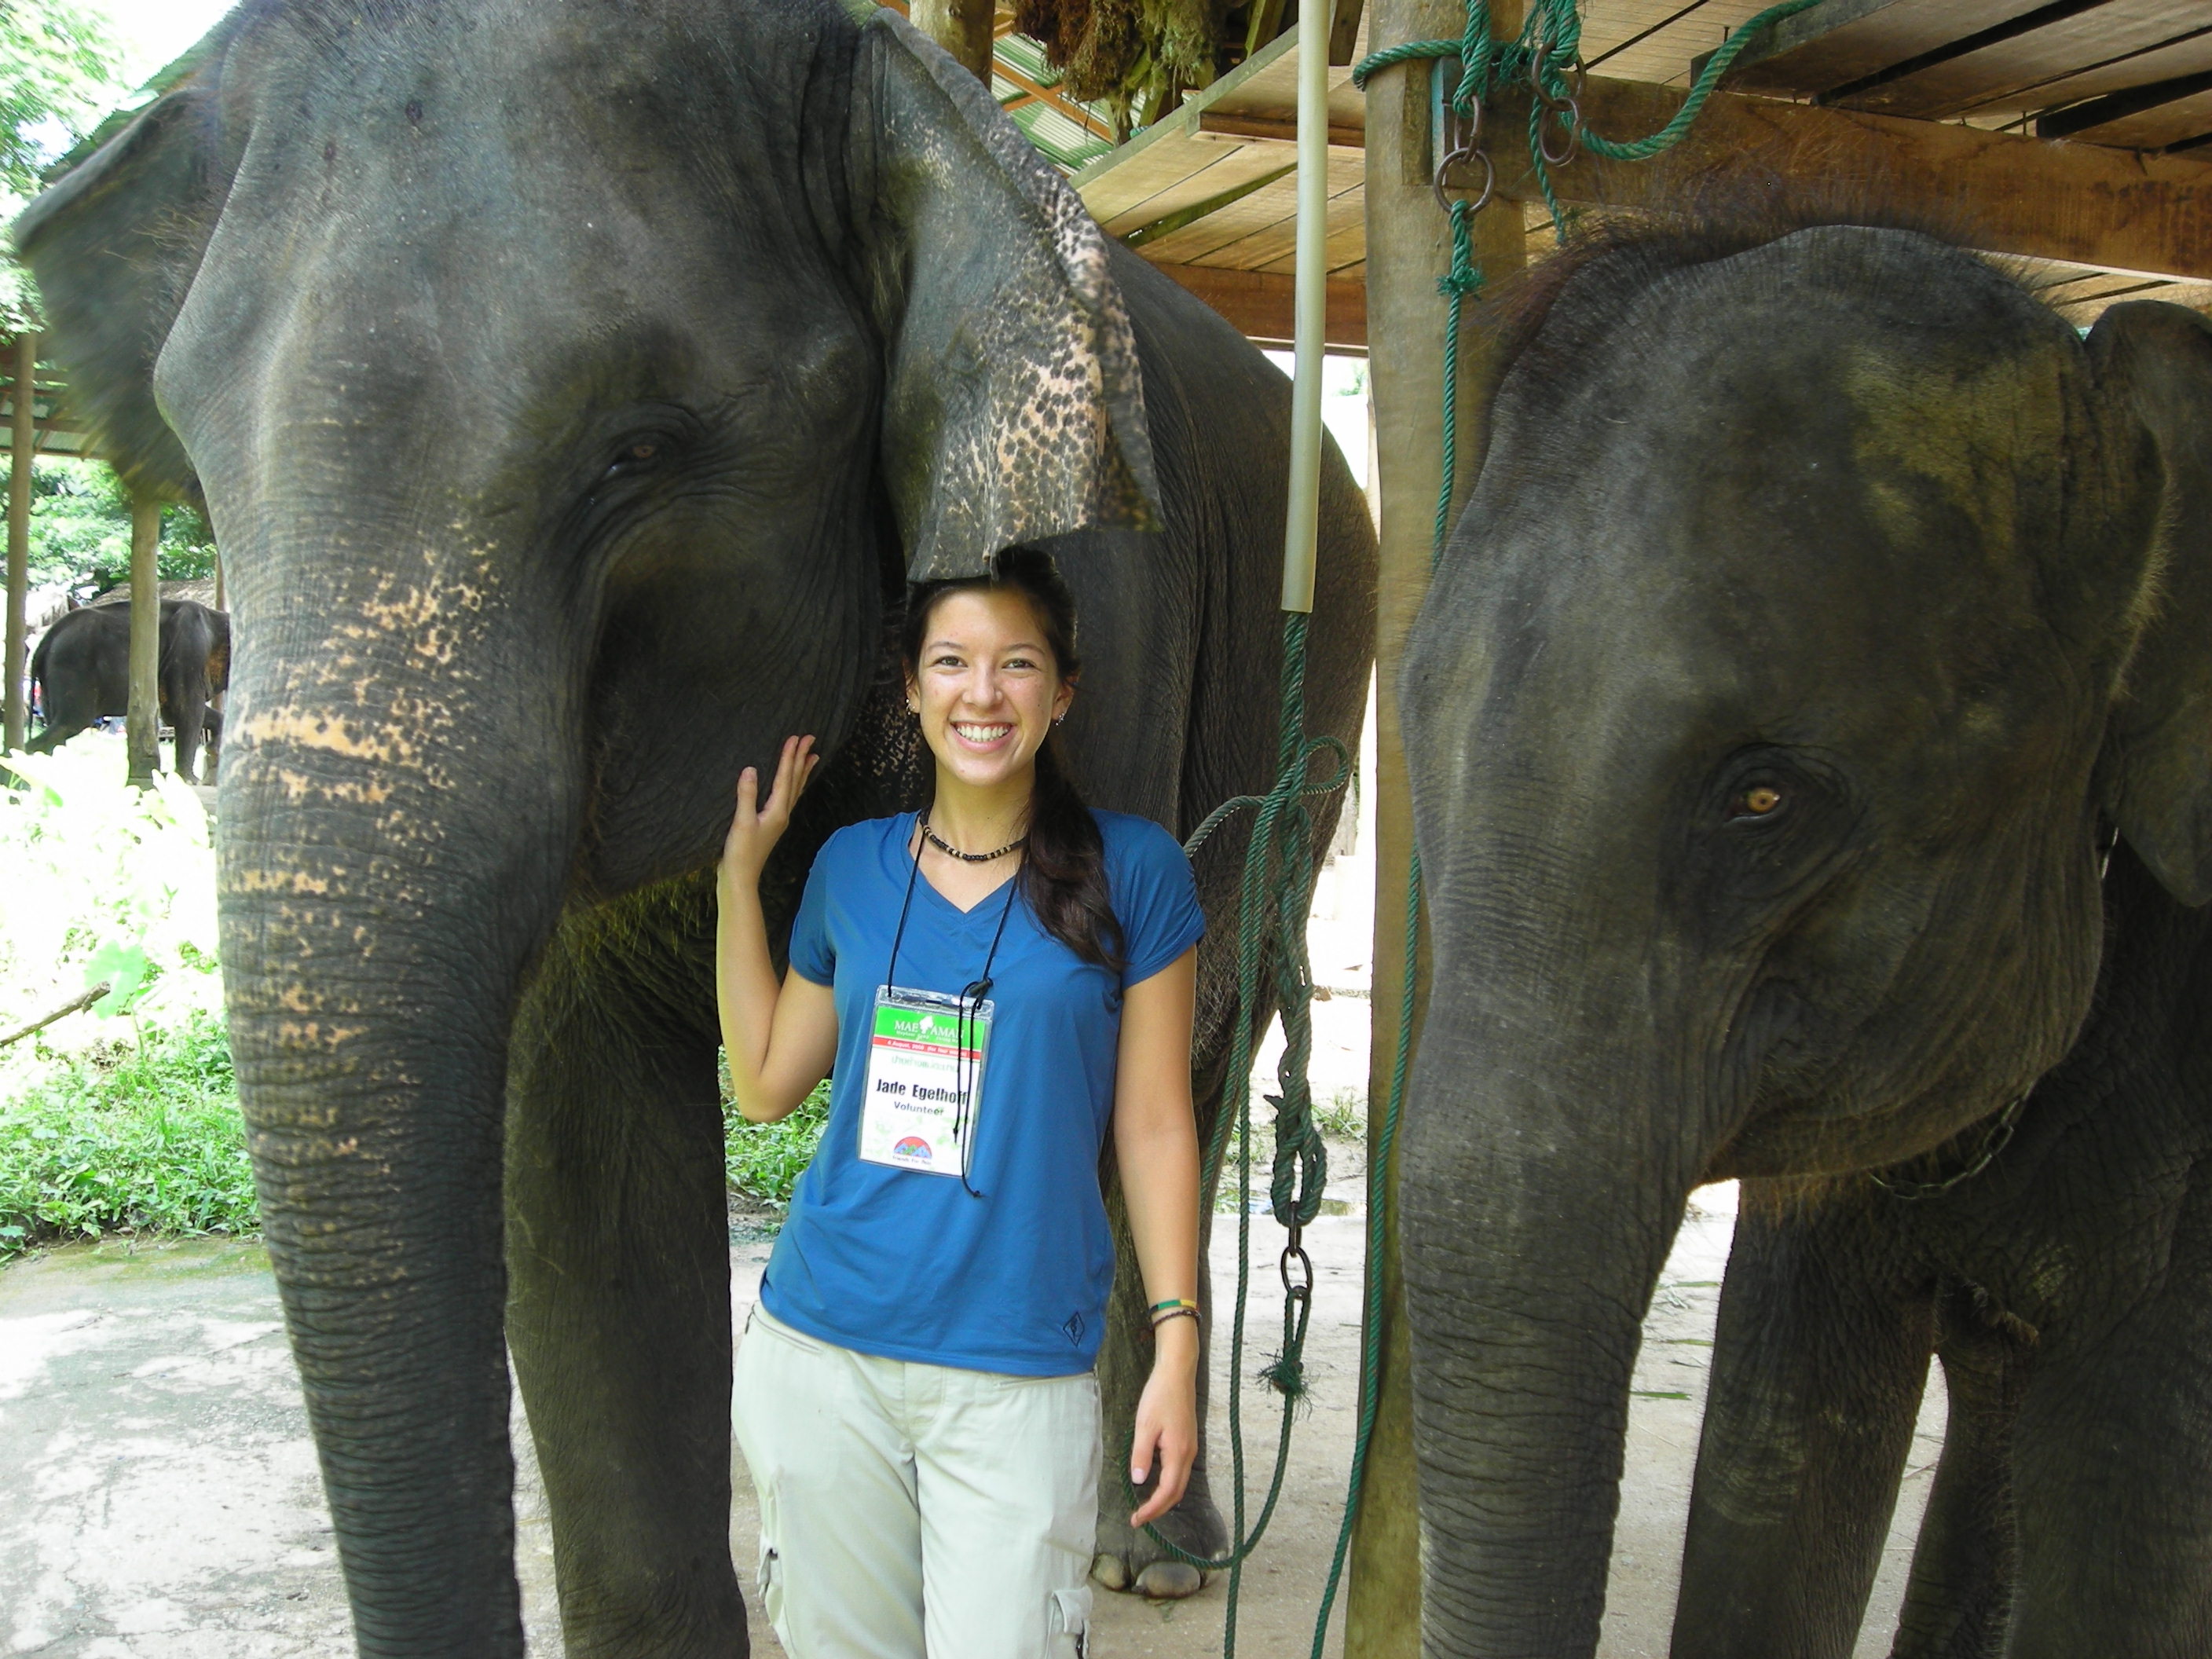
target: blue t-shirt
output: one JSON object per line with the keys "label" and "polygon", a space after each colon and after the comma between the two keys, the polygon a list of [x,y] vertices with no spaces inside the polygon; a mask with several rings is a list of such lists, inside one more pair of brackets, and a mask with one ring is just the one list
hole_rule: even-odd
{"label": "blue t-shirt", "polygon": [[[1026,903],[1014,896],[992,969],[994,1012],[966,1185],[957,1179],[860,1161],[859,1132],[876,992],[883,983],[912,866],[913,813],[854,823],[833,835],[815,860],[789,944],[792,970],[834,990],[840,1030],[829,1121],[815,1158],[800,1179],[762,1284],[762,1302],[774,1316],[805,1333],[867,1354],[1030,1376],[1079,1374],[1091,1369],[1100,1345],[1115,1255],[1097,1170],[1114,1106],[1121,990],[1171,965],[1204,932],[1190,866],[1178,843],[1158,824],[1133,816],[1097,811],[1112,908],[1123,932],[1126,969],[1118,979],[1043,931]],[[963,913],[921,878],[914,881],[896,969],[901,988],[957,994],[980,976],[1009,896],[1001,889]]]}

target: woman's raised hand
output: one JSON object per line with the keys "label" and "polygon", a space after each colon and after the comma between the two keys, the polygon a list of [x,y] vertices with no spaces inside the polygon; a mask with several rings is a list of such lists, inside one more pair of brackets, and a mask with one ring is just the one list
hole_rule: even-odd
{"label": "woman's raised hand", "polygon": [[788,826],[793,809],[821,757],[812,752],[813,736],[789,736],[782,744],[774,780],[766,802],[757,802],[757,770],[749,766],[741,772],[737,786],[735,813],[724,845],[721,865],[724,875],[751,884],[757,882],[772,849]]}

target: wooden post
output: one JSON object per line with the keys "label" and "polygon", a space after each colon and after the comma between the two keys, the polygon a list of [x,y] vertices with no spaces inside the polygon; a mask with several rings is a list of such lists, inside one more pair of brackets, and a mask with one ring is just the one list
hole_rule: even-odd
{"label": "wooden post", "polygon": [[909,14],[911,21],[989,87],[994,32],[994,0],[913,0]]}
{"label": "wooden post", "polygon": [[[1444,307],[1437,283],[1449,268],[1449,224],[1431,192],[1430,64],[1418,62],[1382,70],[1368,85],[1365,174],[1367,325],[1381,558],[1377,647],[1376,884],[1370,1099],[1370,1136],[1380,1126],[1393,1073],[1399,1018],[1412,828],[1396,692],[1405,638],[1428,586],[1439,484]],[[1367,1265],[1383,1286],[1381,1395],[1351,1555],[1345,1652],[1347,1659],[1416,1659],[1421,1650],[1419,1492],[1412,1438],[1408,1352],[1397,1245],[1394,1169],[1382,1255]],[[1461,345],[1455,513],[1470,489],[1483,441],[1477,410],[1488,370],[1479,304],[1468,304]],[[1458,36],[1465,20],[1459,6],[1431,0],[1375,0],[1371,46]],[[1495,202],[1475,219],[1475,255],[1492,283],[1511,276],[1523,264],[1525,240],[1518,206]],[[1493,30],[1509,39],[1520,28],[1520,0],[1492,0]],[[1484,142],[1502,157],[1524,141],[1518,130],[1486,127]],[[1425,957],[1414,1006],[1425,999]]]}
{"label": "wooden post", "polygon": [[9,494],[4,659],[4,737],[0,750],[21,750],[27,734],[27,711],[24,684],[29,525],[35,440],[34,424],[35,366],[40,336],[26,331],[15,341],[10,476]]}
{"label": "wooden post", "polygon": [[160,769],[159,653],[160,601],[157,569],[161,505],[156,499],[132,493],[131,609],[129,648],[129,704],[125,732],[131,782],[140,787],[150,786],[155,772]]}
{"label": "wooden post", "polygon": [[213,599],[213,608],[219,611],[227,611],[226,591],[223,562],[219,550],[214,555],[213,565],[214,594]]}

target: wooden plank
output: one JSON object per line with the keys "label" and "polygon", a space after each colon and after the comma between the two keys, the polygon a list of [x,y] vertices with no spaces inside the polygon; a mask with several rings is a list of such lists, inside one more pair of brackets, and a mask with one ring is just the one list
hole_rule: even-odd
{"label": "wooden plank", "polygon": [[[1246,114],[1208,109],[1200,112],[1193,137],[1200,140],[1294,144],[1297,136],[1295,113],[1286,120],[1273,113]],[[1328,143],[1331,148],[1363,150],[1365,143],[1364,124],[1358,126],[1330,126]]]}
{"label": "wooden plank", "polygon": [[1728,77],[1728,87],[1739,92],[1764,91],[1792,96],[1813,96],[1862,79],[1991,27],[2010,22],[2047,4],[2047,0],[1830,0],[1828,3],[1779,21],[1743,48]]}
{"label": "wooden plank", "polygon": [[1296,209],[1295,174],[1277,180],[1202,219],[1146,245],[1146,254],[1166,263],[1201,263],[1216,250],[1267,227],[1283,224],[1294,218]]}
{"label": "wooden plank", "polygon": [[2147,149],[2177,144],[2212,133],[2212,87],[2203,84],[2212,75],[2191,77],[2196,89],[2146,109],[2128,112],[2067,134],[2082,143]]}
{"label": "wooden plank", "polygon": [[[1705,199],[1784,206],[1801,190],[1809,201],[1905,204],[1934,222],[1954,224],[1961,241],[1984,250],[2165,276],[2212,278],[2212,240],[2203,230],[2212,200],[2212,162],[2185,155],[2144,155],[1978,129],[1717,94],[1684,142],[1651,161],[1613,163],[1583,156],[1553,175],[1562,198],[1573,204],[1663,210]],[[1675,90],[1591,76],[1581,105],[1593,130],[1622,139],[1658,131],[1683,101]],[[1498,190],[1508,200],[1530,201],[1539,195],[1522,146],[1509,140],[1498,147]],[[1518,134],[1526,120],[1526,102],[1516,96],[1499,100],[1496,131]],[[1452,182],[1464,190],[1480,184],[1479,171],[1458,168]]]}
{"label": "wooden plank", "polygon": [[[1294,280],[1287,275],[1183,264],[1161,264],[1160,269],[1212,307],[1249,338],[1267,344],[1288,343],[1293,337]],[[1364,353],[1366,348],[1364,282],[1333,280],[1328,283],[1325,342],[1328,350]]]}
{"label": "wooden plank", "polygon": [[1960,55],[1948,57],[1908,75],[1877,76],[1856,92],[1850,84],[1829,91],[1827,100],[1844,107],[1939,120],[1972,110],[2006,113],[2039,106],[2020,101],[2025,89],[2118,56],[2166,43],[2212,19],[2212,8],[2167,0],[2104,0],[2102,3]]}
{"label": "wooden plank", "polygon": [[[1207,113],[1295,122],[1296,25],[1213,85],[1190,94],[1180,108],[1118,149],[1078,170],[1070,179],[1095,217],[1109,228],[1127,228],[1209,193],[1194,189],[1159,208],[1155,200],[1185,185],[1195,173],[1218,162],[1218,140],[1194,140],[1200,118]],[[1330,70],[1330,127],[1347,132],[1364,128],[1364,99],[1351,84],[1349,67]],[[1258,157],[1248,163],[1255,173],[1264,169]],[[1364,47],[1365,26],[1363,21],[1359,39]],[[1279,157],[1264,166],[1280,165]]]}
{"label": "wooden plank", "polygon": [[1687,84],[1694,60],[1712,51],[1765,7],[1756,0],[1676,0],[1674,4],[1659,7],[1644,25],[1650,30],[1639,40],[1633,30],[1613,38],[1598,32],[1596,15],[1585,21],[1583,44],[1584,63],[1614,77],[1645,81],[1656,84]]}
{"label": "wooden plank", "polygon": [[1200,204],[1253,179],[1280,170],[1286,159],[1278,148],[1258,144],[1237,146],[1192,143],[1181,147],[1182,153],[1194,160],[1210,160],[1210,164],[1182,175],[1116,213],[1103,214],[1095,208],[1091,210],[1109,233],[1122,236],[1181,209]]}
{"label": "wooden plank", "polygon": [[2036,107],[2051,110],[2150,83],[2212,70],[2212,19],[2193,33],[2142,52],[2125,53],[2108,62],[2059,77],[2033,89]]}
{"label": "wooden plank", "polygon": [[[1364,258],[1365,240],[1364,191],[1357,185],[1331,195],[1327,216],[1327,263],[1331,270]],[[1209,263],[1262,270],[1287,272],[1294,269],[1295,246],[1273,251],[1278,246],[1271,231],[1218,252]]]}

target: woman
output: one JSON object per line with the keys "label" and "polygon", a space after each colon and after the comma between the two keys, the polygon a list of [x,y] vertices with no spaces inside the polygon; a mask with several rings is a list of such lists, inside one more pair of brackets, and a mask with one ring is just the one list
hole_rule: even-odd
{"label": "woman", "polygon": [[1011,550],[987,578],[934,584],[913,599],[902,642],[908,703],[934,759],[934,795],[927,810],[844,828],[817,854],[791,937],[789,973],[780,986],[770,963],[757,880],[816,763],[810,738],[787,740],[765,804],[746,769],[720,871],[719,1000],[735,1097],[750,1121],[781,1119],[834,1067],[831,1115],[818,1152],[798,1186],[737,1360],[737,1431],[759,1492],[767,1612],[792,1659],[1021,1659],[1082,1652],[1100,1460],[1096,1359],[1115,1261],[1097,1166],[1109,1127],[1156,1336],[1156,1360],[1136,1416],[1131,1481],[1160,1476],[1132,1523],[1150,1522],[1180,1501],[1196,1449],[1198,1153],[1188,1084],[1196,943],[1203,927],[1188,861],[1170,836],[1146,820],[1086,809],[1066,779],[1052,735],[1073,697],[1078,669],[1071,597],[1042,554]]}

